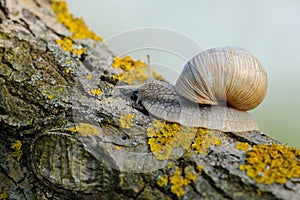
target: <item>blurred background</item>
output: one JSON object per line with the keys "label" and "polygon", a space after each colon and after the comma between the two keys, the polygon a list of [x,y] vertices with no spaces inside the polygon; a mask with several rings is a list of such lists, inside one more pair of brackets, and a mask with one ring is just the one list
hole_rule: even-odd
{"label": "blurred background", "polygon": [[[154,51],[150,53],[154,63],[159,63],[155,68],[161,64],[165,70],[156,69],[169,80],[174,83],[181,70],[190,55],[194,54],[194,48],[199,47],[199,53],[203,49],[233,45],[240,46],[246,49],[259,59],[264,66],[268,74],[269,84],[267,95],[262,104],[251,112],[258,122],[262,132],[288,145],[300,148],[300,104],[300,54],[300,1],[294,0],[261,0],[243,1],[230,0],[224,1],[219,0],[205,1],[189,0],[191,1],[167,0],[162,1],[154,0],[128,0],[124,1],[116,0],[66,0],[71,13],[78,17],[82,17],[91,29],[101,36],[116,53],[123,54],[130,54],[135,58],[144,60],[145,52],[141,50],[129,51],[135,38],[130,38],[126,41],[120,42],[118,36],[126,35],[126,31],[138,31],[146,27],[154,27],[168,31],[175,36],[181,35],[180,41],[191,45],[178,44],[177,46],[182,47],[182,52],[190,51],[182,57],[164,51],[160,52]],[[145,38],[149,43],[157,41],[154,35],[149,35]]]}

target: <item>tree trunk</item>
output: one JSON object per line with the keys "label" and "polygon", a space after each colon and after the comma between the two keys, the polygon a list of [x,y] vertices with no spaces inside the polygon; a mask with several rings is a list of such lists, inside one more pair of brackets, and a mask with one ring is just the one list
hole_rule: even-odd
{"label": "tree trunk", "polygon": [[[115,88],[117,81],[111,76],[118,72],[112,65],[114,56],[95,34],[87,29],[82,20],[72,18],[62,3],[43,0],[0,0],[0,64],[0,188],[0,199],[219,199],[297,199],[300,194],[300,176],[299,151],[279,144],[271,138],[259,132],[235,133],[227,133],[182,127],[170,137],[165,145],[157,142],[158,135],[165,137],[161,131],[156,132],[151,122],[154,120],[137,101],[138,91]],[[166,122],[164,129],[174,131],[178,125]],[[261,172],[257,172],[256,164],[264,166]],[[274,170],[272,174],[267,177],[267,170]],[[250,162],[255,159],[261,161],[254,164]],[[274,160],[274,166],[267,163]],[[269,157],[268,151],[274,154]]]}

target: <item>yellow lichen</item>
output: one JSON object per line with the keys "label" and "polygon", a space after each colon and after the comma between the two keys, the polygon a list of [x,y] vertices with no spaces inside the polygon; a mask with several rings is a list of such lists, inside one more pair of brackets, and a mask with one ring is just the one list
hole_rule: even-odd
{"label": "yellow lichen", "polygon": [[206,154],[207,149],[212,145],[217,145],[215,146],[222,144],[222,140],[221,140],[215,136],[215,134],[211,131],[207,129],[203,128],[198,128],[198,130],[194,140],[191,146],[191,149],[197,154],[201,153],[202,154]]}
{"label": "yellow lichen", "polygon": [[56,43],[61,46],[61,48],[65,51],[71,51],[73,47],[73,42],[70,38],[66,38],[66,37],[62,39],[58,39],[57,38]]}
{"label": "yellow lichen", "polygon": [[248,143],[244,142],[237,142],[236,147],[236,149],[243,151],[245,151],[249,149],[250,147],[250,145]]}
{"label": "yellow lichen", "polygon": [[57,20],[61,23],[65,25],[72,33],[73,34],[70,38],[79,39],[85,39],[89,38],[93,39],[97,41],[102,41],[102,39],[93,32],[94,31],[89,30],[82,18],[74,18],[72,14],[69,13],[66,2],[62,1],[53,0],[52,3],[52,8],[56,14],[57,16]]}
{"label": "yellow lichen", "polygon": [[218,139],[215,140],[214,143],[215,146],[218,146],[222,144],[222,140],[218,138]]}
{"label": "yellow lichen", "polygon": [[206,155],[206,149],[212,145],[219,145],[223,142],[215,136],[213,132],[203,128],[198,128],[181,126],[176,123],[167,123],[169,122],[164,123],[156,119],[152,121],[154,126],[147,129],[148,143],[152,152],[158,160],[163,160],[171,158],[171,154],[174,149],[180,147],[187,150],[186,156],[190,156],[190,150],[195,150],[193,151],[197,154],[201,153]]}
{"label": "yellow lichen", "polygon": [[190,184],[192,182],[190,181],[195,181],[197,177],[197,175],[192,171],[194,171],[192,167],[188,166],[189,167],[185,167],[184,170],[186,184]]}
{"label": "yellow lichen", "polygon": [[160,176],[157,181],[157,184],[161,187],[167,186],[168,182],[168,176]]}
{"label": "yellow lichen", "polygon": [[169,162],[167,166],[167,169],[171,169],[175,167],[175,163],[173,162]]}
{"label": "yellow lichen", "polygon": [[12,157],[13,157],[17,160],[19,161],[20,160],[23,153],[21,149],[22,147],[22,142],[20,140],[16,140],[12,145],[11,148],[15,151],[13,152],[12,153]]}
{"label": "yellow lichen", "polygon": [[66,2],[62,1],[53,0],[52,3],[52,8],[55,13],[57,17],[58,22],[59,22],[66,26],[72,33],[72,35],[65,37],[62,39],[55,40],[57,41],[55,42],[61,46],[63,50],[70,52],[79,56],[85,52],[87,48],[74,48],[75,45],[74,40],[79,39],[77,40],[84,39],[89,39],[87,38],[93,39],[97,41],[103,41],[101,40],[103,39],[96,35],[93,31],[89,30],[82,18],[74,18],[72,14],[69,13]]}
{"label": "yellow lichen", "polygon": [[101,132],[93,125],[84,123],[80,123],[74,127],[71,127],[69,130],[72,132],[78,132],[83,136],[85,137],[89,135],[97,135]]}
{"label": "yellow lichen", "polygon": [[[148,70],[147,65],[143,62],[139,60],[136,61],[129,56],[125,56],[124,58],[118,57],[115,58],[113,64],[111,65],[115,68],[120,68],[126,71],[123,72],[123,73],[111,76],[113,77],[113,78],[131,85],[136,84],[141,84],[147,80],[148,78]],[[153,76],[158,80],[163,80],[163,78],[159,75],[153,70],[152,69]]]}
{"label": "yellow lichen", "polygon": [[120,124],[122,128],[128,129],[133,126],[135,125],[132,123],[132,118],[133,120],[134,116],[133,114],[125,114],[121,116],[119,122],[120,120]]}
{"label": "yellow lichen", "polygon": [[102,93],[100,89],[101,88],[97,88],[95,89],[91,89],[90,92],[94,95],[101,95]]}
{"label": "yellow lichen", "polygon": [[1,187],[0,188],[0,199],[7,199],[8,197],[8,192],[6,191]]}
{"label": "yellow lichen", "polygon": [[203,169],[203,166],[202,165],[198,165],[196,168],[198,172],[198,174],[201,174]]}
{"label": "yellow lichen", "polygon": [[180,127],[180,125],[176,123],[164,123],[160,121],[155,119],[154,121],[153,119],[153,127],[147,129],[147,134],[149,138],[148,143],[150,147],[150,149],[156,157],[156,158],[160,160],[169,159],[173,150],[176,148],[181,147],[185,149],[188,149],[195,134],[197,130],[196,128],[182,127]]}
{"label": "yellow lichen", "polygon": [[139,66],[142,66],[146,64],[140,60],[135,61],[128,55],[123,58],[119,57],[114,58],[112,66],[115,68],[120,68],[127,71],[131,70]]}
{"label": "yellow lichen", "polygon": [[256,191],[259,197],[260,196],[261,196],[262,193],[260,189],[256,189]]}
{"label": "yellow lichen", "polygon": [[86,79],[91,80],[92,79],[92,75],[89,74],[89,75],[84,76],[86,77]]}
{"label": "yellow lichen", "polygon": [[[179,167],[174,165],[174,163],[172,163],[172,167],[173,166],[176,168],[173,170],[169,170],[171,171],[170,175],[166,176],[168,175],[161,176],[157,179],[157,183],[160,187],[164,187],[168,186],[169,183],[170,185],[170,190],[171,192],[179,197],[183,196],[186,192],[184,189],[184,187],[190,184],[194,181],[195,181],[197,177],[197,172],[196,174],[193,168],[194,167],[188,166],[183,169],[183,173],[182,171]],[[168,166],[171,166],[169,162]]]}
{"label": "yellow lichen", "polygon": [[118,151],[119,150],[123,148],[123,146],[115,145],[115,147]]}
{"label": "yellow lichen", "polygon": [[276,144],[272,144],[268,145],[264,144],[259,144],[261,145],[256,145],[250,150],[246,152],[246,164],[240,165],[240,170],[246,170],[248,175],[254,180],[259,183],[271,184],[275,182],[282,184],[286,183],[286,179],[293,178],[300,178],[300,150],[293,148]]}
{"label": "yellow lichen", "polygon": [[175,171],[173,176],[170,177],[171,188],[171,192],[178,196],[178,197],[182,196],[186,193],[184,189],[183,188],[183,187],[185,184],[184,178],[180,175],[180,171]]}
{"label": "yellow lichen", "polygon": [[74,133],[77,132],[77,131],[76,127],[71,127],[69,130]]}
{"label": "yellow lichen", "polygon": [[73,49],[72,50],[72,54],[78,54],[76,55],[81,56],[85,51],[86,53],[86,48],[75,48]]}

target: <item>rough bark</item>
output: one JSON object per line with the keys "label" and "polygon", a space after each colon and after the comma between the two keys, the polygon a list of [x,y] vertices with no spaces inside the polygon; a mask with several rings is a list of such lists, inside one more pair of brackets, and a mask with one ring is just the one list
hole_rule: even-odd
{"label": "rough bark", "polygon": [[[239,169],[239,165],[245,162],[246,153],[235,148],[236,141],[246,142],[252,145],[277,142],[263,134],[258,132],[242,133],[224,133],[215,131],[214,135],[223,141],[221,145],[208,147],[206,154],[193,154],[186,156],[181,149],[175,150],[173,164],[180,168],[203,166],[202,174],[184,188],[186,194],[182,197],[178,197],[170,191],[170,186],[160,187],[157,183],[159,177],[169,173],[167,165],[171,160],[158,160],[149,149],[147,141],[147,128],[151,126],[151,118],[141,105],[136,105],[136,92],[126,93],[114,88],[116,81],[110,77],[116,72],[111,65],[114,56],[105,45],[92,39],[72,39],[75,45],[86,48],[85,53],[79,56],[65,51],[57,44],[55,40],[72,35],[69,29],[57,21],[56,15],[52,10],[50,1],[36,0],[0,0],[0,149],[0,198],[17,199],[174,199],[178,198],[189,199],[297,199],[300,194],[300,180],[296,178],[287,180],[285,184],[274,183],[269,185],[254,182],[245,172]],[[83,136],[71,129],[80,123],[93,124],[91,130],[101,134]],[[121,128],[119,120],[124,113],[134,114],[134,126],[129,129]],[[90,90],[100,87],[103,95],[93,96]],[[12,147],[18,140],[23,144],[21,148]],[[92,80],[86,78],[86,74],[92,74]]]}

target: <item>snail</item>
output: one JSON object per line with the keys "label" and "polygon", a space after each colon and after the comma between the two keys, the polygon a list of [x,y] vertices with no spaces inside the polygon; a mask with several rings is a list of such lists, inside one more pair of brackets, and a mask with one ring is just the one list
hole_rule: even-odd
{"label": "snail", "polygon": [[255,119],[247,111],[252,109],[259,105],[265,97],[267,88],[267,75],[261,63],[247,51],[240,47],[222,47],[218,48],[209,49],[193,57],[185,66],[175,85],[153,79],[150,60],[148,55],[149,80],[139,86],[140,99],[141,103],[148,112],[156,117],[172,122],[176,122],[184,126],[201,127],[228,132],[258,131],[259,129]]}

